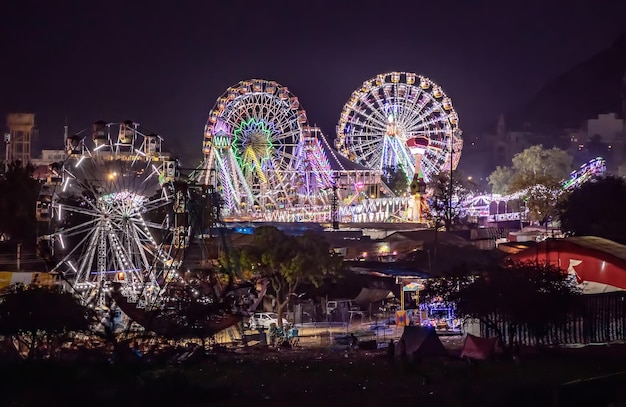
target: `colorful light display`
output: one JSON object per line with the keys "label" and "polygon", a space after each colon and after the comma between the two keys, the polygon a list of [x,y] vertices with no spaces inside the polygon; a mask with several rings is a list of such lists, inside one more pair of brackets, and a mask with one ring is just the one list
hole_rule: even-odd
{"label": "colorful light display", "polygon": [[416,173],[420,171],[427,183],[433,175],[443,170],[449,170],[456,167],[461,154],[462,146],[461,132],[458,126],[458,116],[452,107],[452,103],[439,86],[427,78],[413,73],[393,72],[379,75],[364,82],[361,88],[354,91],[343,109],[337,127],[336,147],[340,154],[368,168],[382,170],[389,167],[402,169],[411,183]]}

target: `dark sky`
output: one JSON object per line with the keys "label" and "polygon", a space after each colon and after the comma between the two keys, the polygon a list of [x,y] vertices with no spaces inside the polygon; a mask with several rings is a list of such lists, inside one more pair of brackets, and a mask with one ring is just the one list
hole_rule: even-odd
{"label": "dark sky", "polygon": [[97,120],[120,121],[131,119],[162,135],[174,151],[197,162],[200,158],[203,127],[213,103],[227,87],[239,81],[255,77],[276,80],[298,96],[311,122],[320,125],[325,133],[332,134],[343,105],[355,87],[378,73],[394,70],[414,71],[438,82],[453,100],[467,135],[505,110],[526,101],[544,82],[609,45],[625,29],[626,1],[501,0],[400,1],[334,0],[300,1],[182,0],[122,1],[6,0],[0,6],[0,115],[12,111],[37,112],[41,144],[50,148],[61,143],[64,118],[68,118],[71,130],[77,131]]}

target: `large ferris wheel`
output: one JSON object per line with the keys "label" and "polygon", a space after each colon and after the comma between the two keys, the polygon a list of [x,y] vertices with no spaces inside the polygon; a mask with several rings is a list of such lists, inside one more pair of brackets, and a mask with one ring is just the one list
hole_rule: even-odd
{"label": "large ferris wheel", "polygon": [[370,168],[384,171],[389,168],[402,169],[410,183],[417,175],[423,177],[425,181],[429,181],[433,175],[445,170],[455,169],[460,157],[462,146],[461,132],[458,126],[458,116],[453,107],[451,99],[444,93],[441,87],[427,78],[413,73],[399,72],[392,72],[378,75],[364,82],[361,88],[354,91],[342,111],[337,129],[336,149],[343,155],[353,161]]}
{"label": "large ferris wheel", "polygon": [[203,175],[207,184],[212,184],[211,176],[221,189],[221,194],[224,199],[225,211],[229,213],[237,213],[287,207],[291,205],[297,183],[295,178],[296,155],[302,132],[307,122],[306,112],[300,106],[298,99],[285,87],[275,82],[257,79],[240,82],[230,88],[219,98],[210,113],[204,136],[205,171]]}
{"label": "large ferris wheel", "polygon": [[178,265],[180,254],[188,240],[186,225],[168,210],[177,194],[173,183],[176,167],[175,161],[162,151],[162,139],[157,135],[143,132],[137,123],[128,121],[123,123],[96,122],[92,128],[66,138],[66,160],[52,169],[51,175],[40,193],[37,210],[37,219],[43,231],[38,245],[47,252],[45,257],[53,262],[52,271],[61,274],[64,280],[70,282],[85,304],[100,306],[112,283],[119,283],[123,294],[128,300],[144,308],[156,307],[165,285]]}

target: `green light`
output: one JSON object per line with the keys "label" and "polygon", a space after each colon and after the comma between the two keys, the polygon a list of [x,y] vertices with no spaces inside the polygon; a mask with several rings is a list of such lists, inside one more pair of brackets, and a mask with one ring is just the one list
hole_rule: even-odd
{"label": "green light", "polygon": [[261,168],[254,168],[261,166],[263,162],[269,158],[273,146],[270,140],[272,131],[264,121],[251,118],[241,122],[239,126],[233,133],[232,147],[236,157],[242,168],[253,169],[260,172]]}

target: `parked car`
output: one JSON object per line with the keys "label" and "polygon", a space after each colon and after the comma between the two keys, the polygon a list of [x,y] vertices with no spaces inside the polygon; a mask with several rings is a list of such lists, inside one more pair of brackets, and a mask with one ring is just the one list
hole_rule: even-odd
{"label": "parked car", "polygon": [[360,309],[356,303],[352,300],[344,299],[339,299],[335,300],[331,300],[326,303],[326,313],[330,315],[336,310],[340,308],[344,308],[348,311],[359,311]]}
{"label": "parked car", "polygon": [[[250,316],[248,323],[248,328],[252,330],[257,329],[269,329],[272,323],[275,323],[278,327],[278,315],[273,312],[258,312]],[[282,318],[282,323],[284,328],[289,325],[288,321],[284,318]]]}

